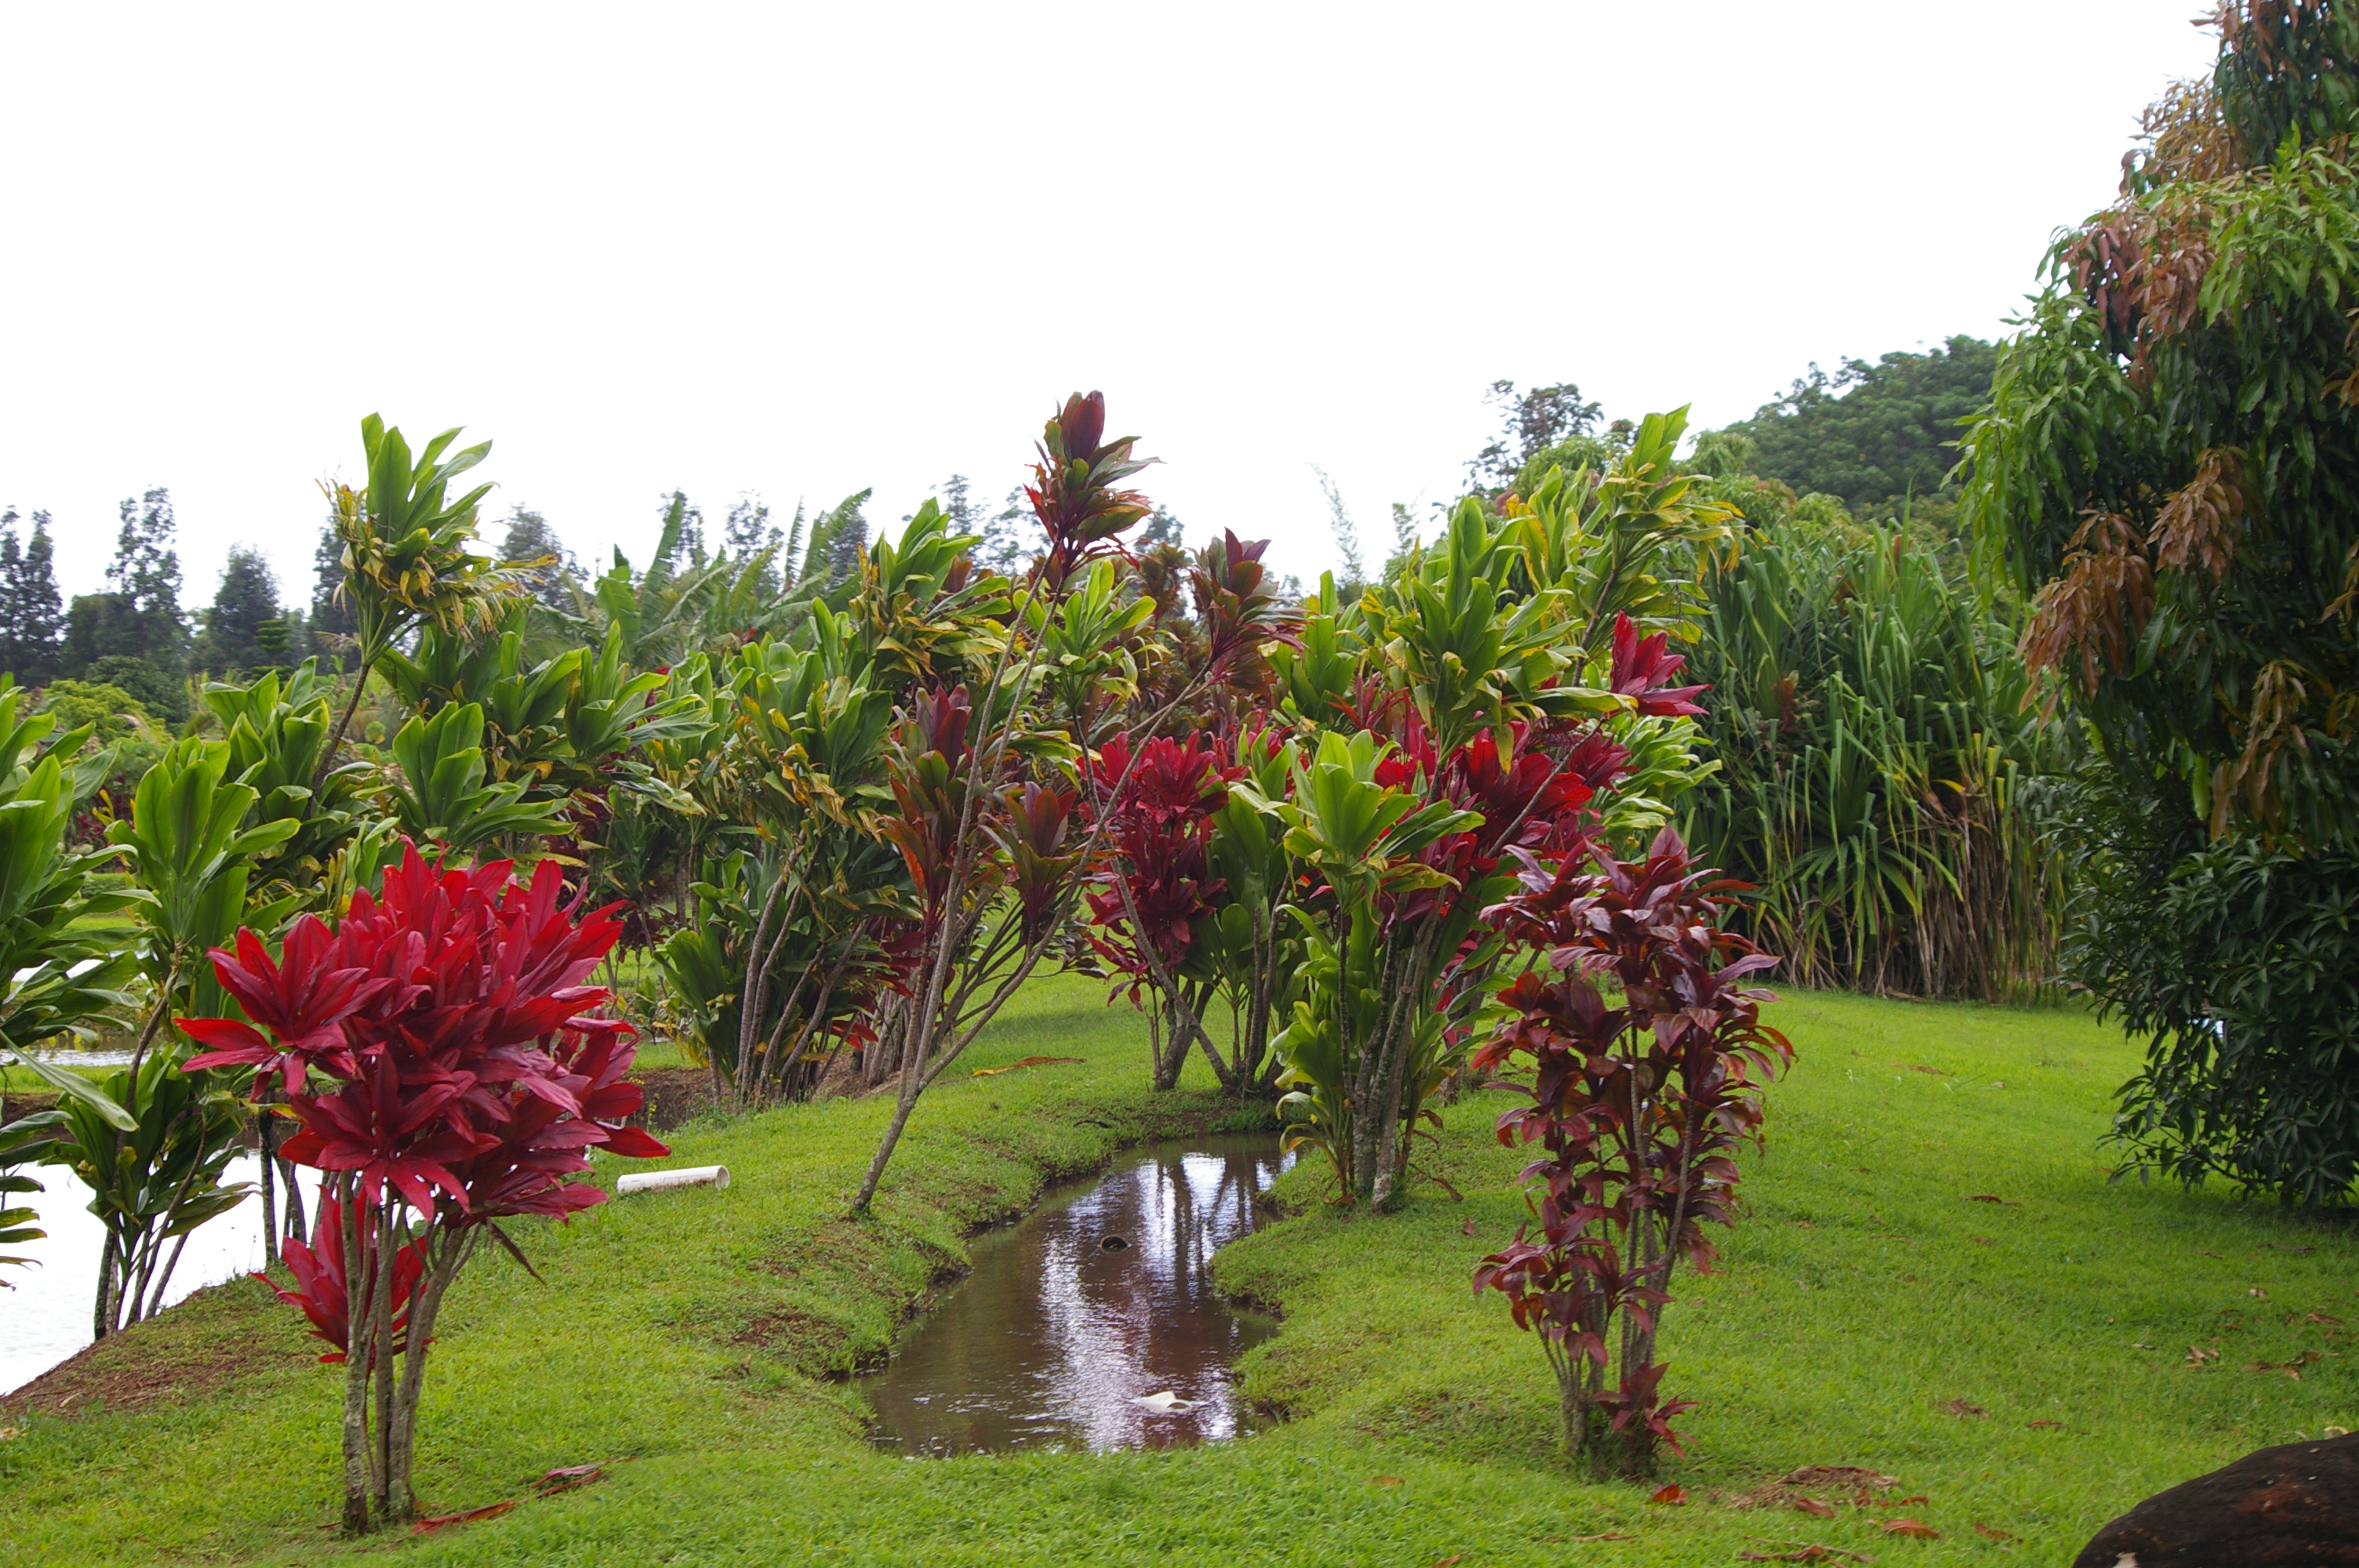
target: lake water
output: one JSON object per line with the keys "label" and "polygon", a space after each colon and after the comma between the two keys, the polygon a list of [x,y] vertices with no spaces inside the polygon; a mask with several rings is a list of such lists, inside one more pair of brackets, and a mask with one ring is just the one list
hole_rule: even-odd
{"label": "lake water", "polygon": [[[16,1390],[91,1343],[92,1309],[105,1232],[87,1208],[91,1191],[65,1166],[18,1166],[17,1170],[43,1183],[44,1192],[10,1200],[36,1208],[46,1238],[9,1248],[10,1253],[34,1258],[39,1266],[0,1271],[12,1289],[0,1291],[0,1393]],[[264,1266],[261,1203],[257,1194],[191,1233],[166,1293],[167,1303]],[[258,1161],[245,1154],[233,1162],[227,1176],[232,1183],[257,1180]],[[317,1173],[302,1170],[307,1216],[314,1210]]]}
{"label": "lake water", "polygon": [[[1093,1451],[1181,1445],[1232,1437],[1245,1428],[1231,1371],[1237,1356],[1276,1332],[1275,1319],[1232,1306],[1213,1290],[1209,1264],[1215,1249],[1255,1227],[1259,1196],[1287,1164],[1275,1134],[1209,1137],[1129,1151],[1103,1179],[1055,1193],[1021,1224],[973,1243],[973,1272],[904,1339],[889,1368],[865,1380],[879,1444],[916,1456],[1044,1446]],[[1140,1402],[1159,1394],[1181,1402],[1164,1409]]]}

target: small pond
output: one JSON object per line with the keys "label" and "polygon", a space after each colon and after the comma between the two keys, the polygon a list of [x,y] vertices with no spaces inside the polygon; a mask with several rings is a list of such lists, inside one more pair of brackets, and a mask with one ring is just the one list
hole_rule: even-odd
{"label": "small pond", "polygon": [[[41,1182],[44,1191],[13,1200],[36,1209],[45,1238],[8,1248],[10,1254],[32,1259],[38,1267],[9,1269],[5,1277],[13,1289],[0,1291],[0,1394],[19,1388],[90,1343],[97,1272],[104,1244],[103,1226],[88,1209],[91,1191],[68,1167],[26,1164],[17,1173]],[[167,1292],[168,1305],[194,1292],[263,1267],[263,1234],[259,1195],[250,1195],[240,1206],[190,1232]],[[234,1158],[225,1176],[229,1183],[258,1181],[258,1161],[249,1153]],[[307,1215],[317,1203],[317,1172],[302,1171]]]}
{"label": "small pond", "polygon": [[1055,1192],[1023,1223],[973,1243],[973,1271],[904,1341],[888,1368],[864,1380],[880,1445],[915,1456],[1040,1447],[1095,1451],[1185,1445],[1235,1436],[1243,1426],[1231,1368],[1238,1355],[1277,1332],[1275,1319],[1231,1306],[1213,1290],[1209,1261],[1216,1249],[1255,1228],[1258,1196],[1288,1164],[1276,1134],[1212,1136],[1127,1151],[1103,1179]]}

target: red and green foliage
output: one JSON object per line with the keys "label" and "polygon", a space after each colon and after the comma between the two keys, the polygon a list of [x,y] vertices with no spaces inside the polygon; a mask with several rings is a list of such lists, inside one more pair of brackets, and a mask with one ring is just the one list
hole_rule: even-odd
{"label": "red and green foliage", "polygon": [[1151,988],[1162,1004],[1151,1012],[1157,1087],[1173,1087],[1195,1037],[1214,978],[1199,961],[1197,925],[1216,914],[1227,887],[1210,865],[1215,816],[1227,802],[1228,785],[1245,771],[1224,766],[1199,731],[1181,742],[1161,736],[1150,740],[1134,755],[1127,731],[1107,742],[1090,762],[1095,791],[1105,803],[1111,853],[1102,889],[1087,895],[1094,926],[1091,945],[1121,974],[1135,1002]]}
{"label": "red and green foliage", "polygon": [[[362,1227],[358,1267],[348,1270],[343,1250],[342,1205],[331,1198],[323,1202],[317,1216],[317,1243],[287,1242],[282,1257],[298,1285],[293,1292],[278,1287],[266,1272],[255,1273],[279,1300],[300,1310],[312,1324],[311,1334],[333,1348],[319,1357],[322,1363],[344,1364],[351,1349],[351,1303],[355,1290],[364,1303],[375,1296],[375,1234],[374,1227]],[[393,1351],[397,1357],[407,1349],[409,1312],[427,1260],[422,1244],[414,1243],[398,1249],[390,1288]],[[373,1354],[373,1342],[363,1354]]]}
{"label": "red and green foliage", "polygon": [[326,1173],[321,1234],[297,1264],[298,1290],[280,1293],[301,1307],[320,1335],[345,1353],[345,1524],[355,1530],[415,1513],[410,1480],[415,1420],[437,1310],[460,1270],[485,1234],[516,1251],[495,1221],[518,1215],[560,1218],[605,1200],[602,1189],[571,1179],[590,1170],[590,1151],[647,1158],[669,1152],[646,1132],[622,1124],[641,1107],[641,1090],[626,1077],[635,1052],[628,1025],[595,1015],[610,993],[583,982],[621,934],[611,909],[586,915],[566,904],[558,864],[544,860],[528,885],[513,881],[508,861],[457,870],[429,862],[408,845],[375,895],[362,890],[335,930],[308,915],[292,929],[276,960],[252,930],[239,931],[235,951],[213,950],[213,973],[247,1018],[182,1019],[180,1027],[205,1048],[185,1068],[249,1067],[257,1098],[277,1088],[301,1129],[283,1145],[284,1158]]}
{"label": "red and green foliage", "polygon": [[[1097,393],[1071,397],[1046,425],[1027,495],[1046,545],[987,641],[995,650],[986,679],[919,683],[908,694],[889,776],[897,811],[879,823],[906,858],[925,918],[906,994],[896,998],[878,1055],[902,1075],[895,1114],[852,1207],[865,1212],[920,1094],[963,1050],[1044,956],[1062,941],[1084,881],[1075,871],[1099,860],[1112,822],[1104,805],[1125,789],[1118,770],[1109,790],[1088,760],[1091,742],[1140,707],[1138,644],[1151,609],[1117,592],[1114,563],[1129,558],[1121,536],[1148,514],[1147,498],[1119,485],[1148,465],[1132,455],[1133,438],[1106,440],[1104,399]],[[1252,676],[1266,644],[1290,635],[1296,619],[1266,578],[1258,546],[1230,537],[1202,551],[1187,578],[1204,617],[1204,664],[1130,728],[1148,733],[1218,686]]]}
{"label": "red and green foliage", "polygon": [[1515,946],[1546,952],[1546,969],[1528,969],[1500,995],[1512,1014],[1472,1059],[1475,1069],[1493,1073],[1529,1067],[1531,1104],[1500,1118],[1499,1141],[1546,1151],[1523,1173],[1538,1184],[1536,1236],[1529,1226],[1474,1271],[1474,1288],[1506,1294],[1518,1326],[1536,1333],[1558,1379],[1568,1446],[1600,1467],[1645,1474],[1658,1443],[1679,1444],[1670,1422],[1690,1402],[1662,1398],[1656,1341],[1679,1260],[1708,1271],[1716,1251],[1702,1227],[1733,1223],[1740,1145],[1759,1136],[1762,1085],[1792,1057],[1788,1041],[1758,1016],[1769,994],[1742,982],[1777,962],[1722,926],[1734,885],[1698,867],[1674,830],[1664,828],[1643,861],[1624,865],[1601,847],[1569,855],[1554,871],[1523,850],[1522,892],[1484,911],[1484,921]]}

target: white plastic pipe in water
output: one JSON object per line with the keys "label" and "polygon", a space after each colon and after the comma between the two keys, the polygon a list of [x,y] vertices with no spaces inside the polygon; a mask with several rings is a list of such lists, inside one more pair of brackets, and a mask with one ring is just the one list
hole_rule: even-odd
{"label": "white plastic pipe in water", "polygon": [[682,1168],[649,1173],[635,1173],[620,1175],[614,1189],[617,1196],[637,1193],[707,1184],[724,1189],[730,1184],[731,1177],[727,1166],[712,1166]]}

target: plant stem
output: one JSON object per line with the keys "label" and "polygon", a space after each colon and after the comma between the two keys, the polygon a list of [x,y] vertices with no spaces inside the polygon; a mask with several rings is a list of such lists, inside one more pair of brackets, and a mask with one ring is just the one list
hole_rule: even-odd
{"label": "plant stem", "polygon": [[342,714],[316,768],[310,785],[311,796],[305,802],[304,820],[308,821],[316,805],[321,784],[333,766],[335,758],[345,738],[349,725],[362,701],[375,656],[374,653],[361,662],[355,678],[352,695]]}
{"label": "plant stem", "polygon": [[371,1458],[376,1512],[380,1522],[390,1522],[396,1517],[390,1486],[390,1434],[394,1370],[393,1280],[397,1271],[394,1209],[399,1200],[388,1187],[382,1198],[376,1219],[377,1245],[372,1280],[372,1323],[375,1355],[371,1371],[375,1381]]}
{"label": "plant stem", "polygon": [[116,1269],[118,1242],[114,1225],[109,1221],[102,1254],[93,1314],[92,1340],[103,1339],[114,1328],[113,1291]]}
{"label": "plant stem", "polygon": [[267,1107],[257,1108],[256,1137],[262,1206],[266,1269],[278,1262],[278,1229],[276,1196],[275,1144],[275,1118]]}
{"label": "plant stem", "polygon": [[358,1309],[364,1295],[374,1303],[373,1283],[360,1275],[361,1222],[357,1211],[357,1179],[349,1173],[334,1178],[341,1201],[339,1217],[346,1272],[348,1311],[344,1395],[342,1427],[344,1470],[343,1530],[352,1537],[365,1534],[370,1527],[370,1494],[367,1444],[368,1346],[374,1339],[368,1308]]}

